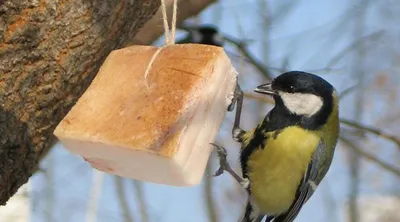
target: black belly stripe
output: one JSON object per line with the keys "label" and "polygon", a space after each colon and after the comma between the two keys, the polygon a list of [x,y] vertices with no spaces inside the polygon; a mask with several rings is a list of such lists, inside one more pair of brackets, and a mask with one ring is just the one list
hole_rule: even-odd
{"label": "black belly stripe", "polygon": [[244,178],[248,178],[248,168],[247,164],[248,160],[252,154],[254,152],[258,149],[264,149],[269,138],[269,136],[263,131],[262,124],[261,127],[259,126],[256,128],[253,134],[252,138],[249,138],[249,142],[246,146],[242,147],[241,153],[240,154],[240,158],[241,166]]}

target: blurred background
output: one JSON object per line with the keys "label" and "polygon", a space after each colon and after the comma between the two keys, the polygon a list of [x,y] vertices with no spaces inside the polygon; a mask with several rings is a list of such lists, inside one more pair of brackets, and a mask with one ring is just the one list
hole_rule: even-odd
{"label": "blurred background", "polygon": [[[197,16],[184,22],[188,25],[214,24],[228,40],[223,45],[240,75],[239,83],[246,94],[241,127],[248,130],[254,127],[272,107],[268,98],[253,94],[253,88],[288,70],[298,70],[311,72],[320,75],[334,85],[340,94],[341,137],[337,147],[335,157],[329,172],[313,196],[303,208],[295,222],[389,222],[400,221],[400,138],[399,134],[400,104],[399,90],[400,78],[400,2],[393,0],[359,0],[355,1],[339,0],[220,0],[210,5]],[[210,175],[219,167],[215,153],[211,157],[201,185],[182,188],[148,183],[101,173],[92,169],[81,157],[72,155],[58,142],[41,164],[41,170],[32,177],[28,184],[22,187],[5,208],[0,208],[0,218],[14,222],[156,222],[236,222],[243,213],[247,195],[227,173],[215,178]],[[224,145],[227,149],[230,163],[239,171],[238,153],[239,145],[230,138],[234,113],[228,113],[219,132],[216,143]],[[177,39],[183,38],[188,33],[179,29]],[[160,45],[165,42],[162,36],[153,44]]]}

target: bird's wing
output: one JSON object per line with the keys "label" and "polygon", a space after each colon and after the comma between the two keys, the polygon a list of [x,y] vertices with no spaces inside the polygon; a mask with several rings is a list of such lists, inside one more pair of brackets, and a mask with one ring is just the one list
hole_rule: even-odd
{"label": "bird's wing", "polygon": [[320,142],[317,148],[312,157],[312,159],[308,166],[300,184],[297,190],[295,200],[287,212],[283,214],[276,217],[272,222],[292,222],[297,216],[305,202],[309,199],[314,192],[318,185],[315,181],[318,175],[318,164],[319,158],[322,154],[324,143]]}

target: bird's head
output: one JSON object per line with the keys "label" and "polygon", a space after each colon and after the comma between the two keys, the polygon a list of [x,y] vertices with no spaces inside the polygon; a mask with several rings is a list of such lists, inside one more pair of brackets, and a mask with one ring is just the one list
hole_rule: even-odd
{"label": "bird's head", "polygon": [[223,36],[219,33],[217,28],[215,26],[209,25],[203,25],[199,27],[192,30],[191,31],[193,42],[197,43],[213,45],[220,46],[222,46],[224,41]]}
{"label": "bird's head", "polygon": [[316,75],[304,72],[296,71],[292,71],[281,74],[270,83],[258,86],[254,91],[258,93],[272,95],[279,110],[287,112],[291,115],[299,116],[309,118],[316,117],[320,124],[324,124],[327,120],[332,112],[334,104],[337,103],[337,93],[332,85],[322,78]]}

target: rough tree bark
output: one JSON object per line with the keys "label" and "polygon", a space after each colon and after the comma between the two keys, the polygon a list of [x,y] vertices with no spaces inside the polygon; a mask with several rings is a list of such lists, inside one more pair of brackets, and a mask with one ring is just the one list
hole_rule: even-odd
{"label": "rough tree bark", "polygon": [[52,132],[57,124],[66,114],[79,97],[85,90],[97,72],[99,67],[107,55],[114,49],[122,47],[131,40],[141,26],[157,11],[160,1],[140,0],[106,0],[96,1],[74,0],[61,0],[57,1],[35,0],[30,1],[18,0],[0,0],[0,205],[4,205],[22,184],[26,183],[28,179],[37,168],[39,160],[49,149],[54,139]]}

